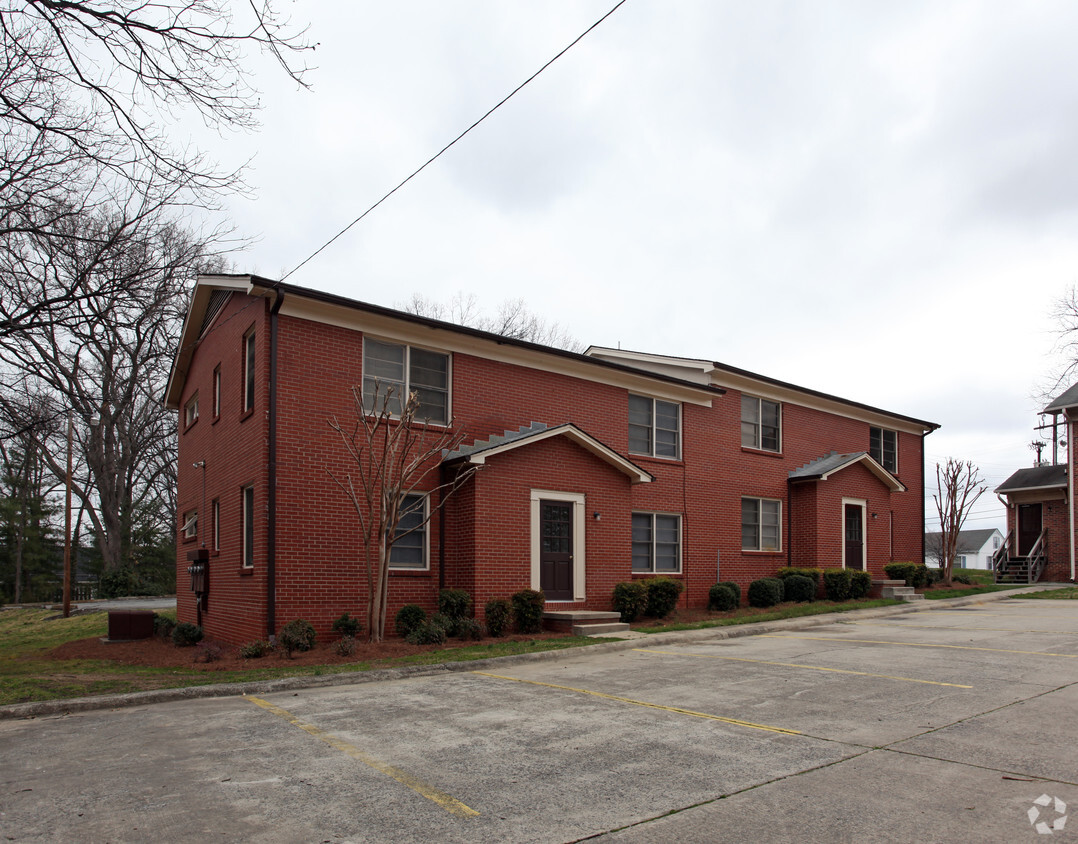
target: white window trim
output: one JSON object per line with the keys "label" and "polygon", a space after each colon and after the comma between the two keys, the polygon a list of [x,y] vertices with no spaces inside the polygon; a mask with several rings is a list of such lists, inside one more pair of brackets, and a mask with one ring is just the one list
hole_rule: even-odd
{"label": "white window trim", "polygon": [[[783,500],[779,498],[772,498],[765,496],[742,495],[739,499],[739,503],[747,499],[762,502],[774,502],[778,504],[778,547],[774,549],[765,549],[761,547],[753,548],[748,548],[742,547],[741,552],[751,554],[779,554],[784,553],[783,506]],[[758,528],[758,530],[762,529],[762,521]]]}
{"label": "white window trim", "polygon": [[[742,443],[741,447],[770,454],[783,454],[784,427],[783,420],[783,403],[777,400],[760,396],[750,393],[742,393],[742,399],[748,398],[756,401],[757,405],[756,440],[761,444],[757,445],[747,446]],[[778,409],[778,443],[776,449],[765,448],[762,443],[762,429],[763,425],[762,412],[762,404],[763,400],[776,405]]]}
{"label": "white window trim", "polygon": [[[641,576],[651,575],[662,576],[682,575],[684,571],[683,550],[683,527],[684,517],[683,513],[645,510],[631,510],[630,515],[630,528],[632,515],[665,516],[677,518],[678,522],[678,567],[676,571],[659,571],[655,568],[654,541],[655,530],[653,518],[652,525],[652,568],[647,571],[639,571],[632,568],[632,562],[630,554],[630,568],[632,575]],[[630,547],[632,541],[630,535]]]}
{"label": "white window trim", "polygon": [[423,508],[422,513],[424,520],[422,527],[423,537],[423,551],[424,567],[403,566],[390,564],[388,568],[392,571],[411,572],[430,572],[430,510],[430,494],[425,492],[414,492],[408,494],[423,497]]}
{"label": "white window trim", "polygon": [[846,569],[845,526],[845,508],[848,505],[861,507],[862,537],[862,570],[867,571],[867,554],[868,546],[867,523],[867,501],[862,499],[847,498],[843,497],[840,507],[840,541],[842,568]]}
{"label": "white window trim", "polygon": [[[404,390],[408,391],[411,387],[410,378],[411,350],[416,349],[442,355],[447,358],[446,377],[446,418],[443,422],[435,421],[430,421],[430,427],[450,427],[453,419],[453,354],[440,349],[384,337],[373,334],[363,334],[363,361],[360,382],[361,396],[365,386],[367,357],[366,348],[367,339],[389,345],[400,346],[405,349],[404,373],[405,377]],[[399,414],[391,414],[391,418],[399,418]],[[402,405],[404,400],[403,395],[401,399]]]}
{"label": "white window trim", "polygon": [[540,500],[568,502],[572,504],[573,556],[573,602],[586,601],[586,563],[585,554],[586,498],[584,494],[532,489],[530,493],[530,535],[531,589],[540,590]]}
{"label": "white window trim", "polygon": [[185,428],[189,427],[199,420],[199,394],[197,389],[184,405],[184,410]]}

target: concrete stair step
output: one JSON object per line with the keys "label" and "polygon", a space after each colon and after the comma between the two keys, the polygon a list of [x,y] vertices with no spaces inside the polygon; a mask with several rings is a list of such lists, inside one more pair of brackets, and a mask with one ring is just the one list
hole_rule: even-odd
{"label": "concrete stair step", "polygon": [[629,623],[615,622],[608,623],[596,623],[580,625],[574,625],[572,629],[572,634],[580,636],[589,636],[627,632],[631,629]]}

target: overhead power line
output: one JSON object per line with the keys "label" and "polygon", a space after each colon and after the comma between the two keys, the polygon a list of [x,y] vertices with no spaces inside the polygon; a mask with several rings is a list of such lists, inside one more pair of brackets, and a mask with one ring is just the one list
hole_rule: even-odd
{"label": "overhead power line", "polygon": [[281,278],[284,281],[342,236],[406,184],[436,160],[548,68],[613,14],[626,0],[620,0],[613,7],[569,44],[549,60],[477,120],[356,218]]}

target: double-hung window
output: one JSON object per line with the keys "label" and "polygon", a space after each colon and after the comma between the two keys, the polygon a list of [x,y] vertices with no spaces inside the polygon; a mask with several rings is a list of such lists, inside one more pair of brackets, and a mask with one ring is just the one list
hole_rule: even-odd
{"label": "double-hung window", "polygon": [[183,524],[181,530],[184,541],[197,538],[198,532],[198,512],[196,508],[183,514]]}
{"label": "double-hung window", "polygon": [[742,549],[758,551],[781,551],[781,502],[777,500],[751,497],[742,497]]}
{"label": "double-hung window", "polygon": [[676,459],[680,456],[680,408],[678,404],[635,395],[629,395],[628,415],[629,453]]}
{"label": "double-hung window", "polygon": [[741,438],[743,447],[776,452],[781,451],[781,411],[779,403],[747,395],[741,395]]}
{"label": "double-hung window", "polygon": [[198,420],[199,414],[199,396],[197,390],[186,403],[184,411],[184,421],[185,427],[191,426]]}
{"label": "double-hung window", "polygon": [[418,494],[410,494],[403,497],[400,505],[398,522],[396,527],[394,543],[390,551],[389,562],[390,567],[396,569],[427,570],[429,566],[428,559],[427,524],[427,496]]}
{"label": "double-hung window", "polygon": [[870,426],[870,454],[883,468],[892,473],[897,473],[897,435],[895,431]]}
{"label": "double-hung window", "polygon": [[633,513],[631,519],[632,571],[639,573],[678,573],[681,569],[680,516],[654,513]]}
{"label": "double-hung window", "polygon": [[417,420],[447,425],[449,416],[449,356],[443,353],[365,338],[364,351],[363,397],[365,410],[370,413],[380,413],[384,408],[393,416],[402,415],[403,397],[415,393],[418,400]]}

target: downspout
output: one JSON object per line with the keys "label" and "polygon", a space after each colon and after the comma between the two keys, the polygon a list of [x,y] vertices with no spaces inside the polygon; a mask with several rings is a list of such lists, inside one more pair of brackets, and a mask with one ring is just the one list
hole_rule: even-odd
{"label": "downspout", "polygon": [[267,636],[271,641],[275,635],[276,619],[276,580],[277,474],[277,436],[278,352],[278,332],[279,324],[278,315],[284,299],[284,293],[276,289],[274,302],[270,310],[270,363],[268,397],[268,428],[267,517]]}
{"label": "downspout", "polygon": [[439,582],[439,590],[446,588],[446,573],[445,569],[446,549],[446,507],[444,500],[446,493],[445,486],[447,473],[444,463],[439,466],[439,481],[441,488],[438,516],[439,520],[439,572],[438,576]]}
{"label": "downspout", "polygon": [[922,563],[927,559],[926,554],[925,529],[924,531],[926,515],[925,499],[926,483],[925,440],[930,431],[922,432],[922,446],[921,450],[922,464],[922,487],[920,499],[921,523],[921,548],[920,559]]}
{"label": "downspout", "polygon": [[[1075,556],[1075,515],[1074,492],[1074,477],[1072,456],[1073,452],[1072,437],[1073,430],[1067,430],[1067,466],[1068,488],[1069,534],[1070,580],[1074,582],[1076,573]],[[1068,411],[1064,409],[1064,416],[1067,421],[1067,429],[1074,429]]]}

